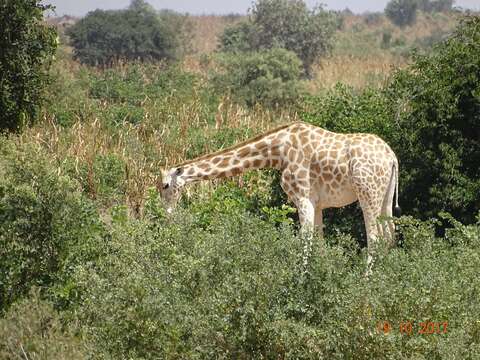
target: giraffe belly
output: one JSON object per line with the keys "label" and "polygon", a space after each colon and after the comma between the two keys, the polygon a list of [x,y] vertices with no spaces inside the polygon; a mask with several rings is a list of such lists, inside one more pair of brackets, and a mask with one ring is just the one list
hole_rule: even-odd
{"label": "giraffe belly", "polygon": [[314,192],[311,194],[313,199],[323,208],[337,207],[342,207],[350,204],[358,200],[358,198],[353,188],[349,182],[346,181],[335,188],[332,183],[317,182],[313,188]]}

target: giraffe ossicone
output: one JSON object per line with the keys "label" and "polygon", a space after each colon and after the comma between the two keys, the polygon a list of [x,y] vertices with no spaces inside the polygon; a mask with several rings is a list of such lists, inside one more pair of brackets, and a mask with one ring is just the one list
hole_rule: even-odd
{"label": "giraffe ossicone", "polygon": [[302,122],[297,122],[292,124],[282,126],[239,144],[180,164],[168,170],[162,172],[162,179],[157,186],[171,213],[183,187],[190,183],[203,180],[236,176],[248,170],[267,168],[274,168],[281,171],[281,187],[298,209],[301,226],[306,231],[316,229],[322,236],[323,232],[322,210],[331,207],[343,207],[358,200],[363,213],[367,235],[369,252],[368,263],[372,262],[372,250],[379,235],[393,243],[395,226],[391,220],[386,220],[381,224],[377,221],[380,216],[392,218],[393,199],[396,199],[395,208],[398,212],[398,162],[396,156],[387,143],[375,135],[360,133],[346,134],[333,132]]}

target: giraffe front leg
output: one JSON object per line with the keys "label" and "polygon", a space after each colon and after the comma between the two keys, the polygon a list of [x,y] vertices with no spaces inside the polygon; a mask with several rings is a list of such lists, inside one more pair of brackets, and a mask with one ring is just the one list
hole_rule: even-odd
{"label": "giraffe front leg", "polygon": [[302,198],[297,201],[297,206],[299,214],[299,218],[301,226],[302,233],[308,233],[312,234],[314,229],[315,223],[315,209],[313,204],[311,200],[307,198]]}
{"label": "giraffe front leg", "polygon": [[308,196],[309,188],[299,186],[299,180],[304,181],[298,178],[288,167],[282,174],[281,185],[282,188],[292,202],[293,201],[298,211],[302,232],[313,232],[315,220],[315,208],[313,203]]}
{"label": "giraffe front leg", "polygon": [[304,272],[308,264],[311,253],[313,239],[313,235],[315,220],[315,209],[313,204],[310,199],[306,198],[302,198],[297,201],[297,206],[299,214],[301,227],[300,236],[303,243],[303,260]]}

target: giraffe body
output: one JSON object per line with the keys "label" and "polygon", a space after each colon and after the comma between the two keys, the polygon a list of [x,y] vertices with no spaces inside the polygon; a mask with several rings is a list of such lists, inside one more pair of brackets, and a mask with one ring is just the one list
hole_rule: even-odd
{"label": "giraffe body", "polygon": [[305,230],[316,228],[322,235],[323,231],[322,210],[331,207],[342,207],[358,200],[362,209],[367,233],[369,252],[369,264],[372,260],[371,253],[372,247],[379,235],[393,241],[394,225],[390,220],[380,226],[376,221],[380,215],[391,217],[395,189],[398,193],[398,162],[396,156],[387,144],[377,136],[369,134],[339,134],[302,122],[298,122],[278,128],[233,147],[200,157],[176,166],[162,174],[163,181],[159,186],[159,190],[167,202],[174,202],[183,186],[191,182],[238,175],[247,170],[266,168],[276,168],[282,172],[281,181],[282,188],[298,209],[301,225]]}

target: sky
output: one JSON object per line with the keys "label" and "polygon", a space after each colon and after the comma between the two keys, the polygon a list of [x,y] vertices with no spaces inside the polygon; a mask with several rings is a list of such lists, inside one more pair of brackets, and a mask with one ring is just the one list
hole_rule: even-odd
{"label": "sky", "polygon": [[[157,9],[169,9],[185,13],[196,14],[226,14],[237,13],[244,14],[251,5],[253,0],[236,0],[234,1],[222,0],[145,0]],[[103,9],[119,9],[127,7],[131,0],[44,0],[43,4],[51,4],[56,6],[56,15],[61,16],[66,14],[77,16],[83,16],[88,12],[98,8]],[[318,1],[312,0],[305,0],[309,7],[320,3],[326,5],[327,9],[336,10],[341,10],[347,7],[354,12],[361,13],[368,11],[383,11],[388,0],[322,0]],[[480,10],[480,0],[457,0],[454,5],[460,7],[467,9]]]}

